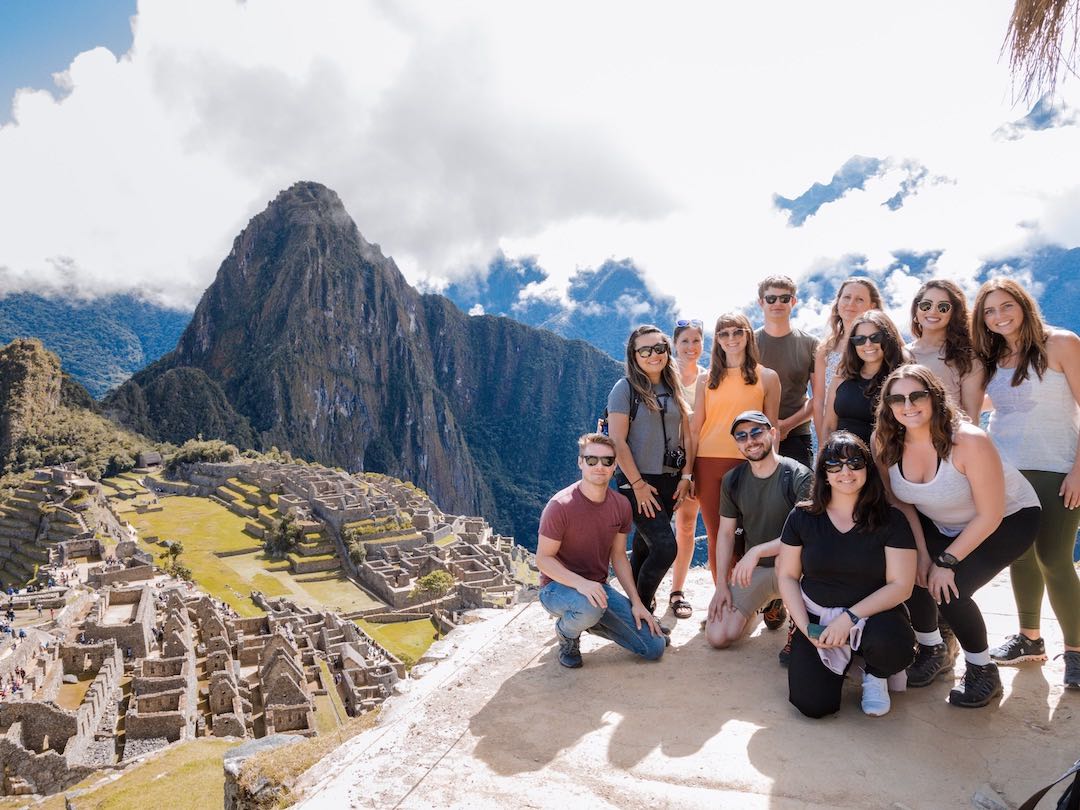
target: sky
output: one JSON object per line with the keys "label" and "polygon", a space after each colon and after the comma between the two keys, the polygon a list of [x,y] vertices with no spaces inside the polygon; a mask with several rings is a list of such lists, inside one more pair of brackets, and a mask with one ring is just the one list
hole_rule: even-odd
{"label": "sky", "polygon": [[612,2],[416,2],[412,0],[207,0],[120,2],[0,2],[0,244],[0,291],[65,289],[86,296],[132,289],[162,303],[193,307],[247,221],[298,179],[319,181],[336,190],[364,236],[392,256],[411,282],[435,285],[483,271],[494,255],[535,256],[557,290],[577,270],[629,257],[653,286],[705,318],[751,298],[757,278],[777,271],[799,277],[861,254],[871,268],[888,266],[896,252],[938,252],[937,273],[969,280],[981,263],[1048,245],[1080,246],[1080,82],[1068,75],[1053,98],[1017,100],[1002,48],[1012,0],[906,3],[902,9],[858,2],[749,4]]}

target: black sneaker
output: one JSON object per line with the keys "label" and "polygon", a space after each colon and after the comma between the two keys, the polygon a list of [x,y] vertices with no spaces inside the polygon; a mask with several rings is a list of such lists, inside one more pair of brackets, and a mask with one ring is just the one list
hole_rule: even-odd
{"label": "black sneaker", "polygon": [[918,648],[914,662],[907,669],[907,686],[914,688],[925,687],[934,681],[939,675],[951,671],[954,665],[954,658],[949,655],[948,645],[944,642],[939,644],[931,645],[918,644]]}
{"label": "black sneaker", "polygon": [[949,703],[955,706],[969,708],[977,708],[986,706],[996,697],[1000,696],[1003,690],[997,665],[993,662],[986,665],[976,665],[969,663],[959,688],[954,688],[950,693],[948,699]]}
{"label": "black sneaker", "polygon": [[1055,657],[1055,659],[1064,657],[1065,668],[1064,681],[1065,687],[1069,689],[1080,689],[1080,651],[1067,651]]}
{"label": "black sneaker", "polygon": [[563,667],[570,668],[580,668],[583,663],[579,647],[580,642],[579,638],[571,638],[563,636],[558,630],[556,632],[559,645],[559,662]]}
{"label": "black sneaker", "polygon": [[782,599],[776,599],[769,603],[762,609],[763,619],[766,626],[769,630],[775,630],[782,626],[787,617],[787,612]]}
{"label": "black sneaker", "polygon": [[789,621],[789,627],[787,640],[784,646],[778,654],[778,659],[780,666],[787,667],[789,663],[792,649],[792,642],[795,630],[794,622]]}
{"label": "black sneaker", "polygon": [[999,664],[1012,665],[1029,661],[1047,661],[1044,639],[1040,638],[1033,641],[1023,634],[1015,634],[1008,637],[1002,645],[990,651],[991,659]]}

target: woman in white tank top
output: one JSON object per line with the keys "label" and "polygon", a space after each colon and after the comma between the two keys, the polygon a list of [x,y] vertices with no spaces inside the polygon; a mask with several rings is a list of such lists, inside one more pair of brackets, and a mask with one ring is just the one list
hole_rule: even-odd
{"label": "woman in white tank top", "polygon": [[1014,280],[1000,278],[987,281],[977,294],[973,315],[973,338],[988,381],[987,392],[994,405],[988,428],[1004,459],[1015,465],[1035,488],[1044,511],[1033,549],[1011,565],[1012,584],[1018,610],[1019,631],[991,653],[996,661],[1009,664],[1046,660],[1047,654],[1040,630],[1040,614],[1045,591],[1064,635],[1065,687],[1080,689],[1080,579],[1072,562],[1080,515],[1080,349],[1080,340],[1075,333],[1046,325],[1033,298]]}
{"label": "woman in white tank top", "polygon": [[921,365],[904,365],[892,372],[883,385],[876,421],[874,452],[893,499],[910,520],[918,549],[917,585],[907,603],[918,642],[917,658],[908,670],[908,686],[928,686],[938,675],[952,670],[955,653],[946,646],[938,629],[938,610],[948,620],[964,653],[967,667],[962,687],[949,692],[950,704],[970,708],[985,706],[1001,694],[1002,688],[996,665],[990,658],[985,622],[971,596],[1033,544],[1041,510],[1034,490],[1014,467],[1004,465],[988,435],[967,421],[947,396],[939,377]]}

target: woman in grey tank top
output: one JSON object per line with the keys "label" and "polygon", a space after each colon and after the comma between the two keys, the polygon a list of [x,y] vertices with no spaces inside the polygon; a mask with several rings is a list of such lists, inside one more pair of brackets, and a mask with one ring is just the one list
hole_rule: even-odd
{"label": "woman in grey tank top", "polygon": [[1019,615],[1019,631],[991,653],[995,660],[1007,664],[1047,660],[1045,644],[1040,631],[1040,612],[1045,591],[1064,635],[1065,687],[1080,690],[1080,582],[1073,561],[1080,511],[1080,338],[1070,331],[1046,325],[1033,298],[1014,280],[1000,278],[987,281],[977,294],[973,315],[974,346],[984,366],[993,407],[988,430],[1004,458],[1019,468],[1038,493],[1043,509],[1041,526],[1032,549],[1011,566],[1012,585]]}
{"label": "woman in grey tank top", "polygon": [[1035,492],[1017,470],[1003,464],[988,435],[965,419],[947,396],[939,377],[921,365],[905,365],[893,371],[883,385],[877,413],[874,452],[893,499],[910,520],[918,549],[917,585],[907,603],[918,642],[917,658],[908,670],[908,686],[922,687],[953,668],[954,653],[944,642],[938,627],[938,610],[948,620],[965,655],[966,670],[961,688],[949,692],[950,704],[970,708],[986,706],[1003,692],[996,664],[991,660],[985,623],[972,595],[1030,547],[1037,531],[1040,510]]}

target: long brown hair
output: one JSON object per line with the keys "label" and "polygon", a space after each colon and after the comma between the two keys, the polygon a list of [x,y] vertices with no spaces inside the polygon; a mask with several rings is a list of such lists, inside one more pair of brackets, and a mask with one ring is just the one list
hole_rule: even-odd
{"label": "long brown hair", "polygon": [[746,337],[746,346],[743,361],[740,366],[744,382],[748,385],[754,385],[758,379],[757,368],[759,361],[759,356],[754,333],[749,320],[743,313],[730,312],[721,315],[716,322],[710,359],[708,386],[711,390],[717,388],[720,382],[726,378],[727,370],[725,353],[721,347],[717,334],[723,327],[735,327],[742,328]]}
{"label": "long brown hair", "polygon": [[860,438],[848,431],[841,430],[833,433],[819,451],[815,468],[810,500],[798,505],[814,516],[825,514],[832,495],[825,466],[825,460],[859,458],[863,460],[866,471],[866,481],[858,495],[853,513],[853,519],[857,529],[865,532],[874,531],[888,522],[890,508],[880,474],[873,461],[869,448]]}
{"label": "long brown hair", "polygon": [[1001,291],[1012,297],[1023,311],[1023,321],[1020,331],[1020,341],[1018,361],[1012,376],[1011,385],[1016,387],[1029,378],[1029,369],[1033,369],[1040,380],[1048,367],[1047,341],[1049,337],[1049,331],[1035,300],[1021,285],[1011,279],[998,277],[985,282],[977,293],[973,307],[971,332],[975,351],[985,370],[985,378],[987,385],[998,370],[998,363],[1009,353],[1008,344],[1004,337],[988,329],[983,312],[986,298],[995,291]]}
{"label": "long brown hair", "polygon": [[948,399],[942,381],[929,369],[919,364],[905,364],[894,370],[882,384],[882,393],[877,407],[875,427],[875,452],[880,462],[887,467],[897,463],[902,456],[905,436],[905,430],[895,417],[892,407],[885,402],[885,397],[889,395],[894,384],[901,379],[912,379],[917,381],[930,393],[932,408],[930,426],[931,440],[939,458],[944,460],[950,455],[955,433],[961,420],[966,420],[967,416]]}
{"label": "long brown hair", "polygon": [[661,412],[661,406],[648,377],[639,367],[634,349],[635,340],[642,335],[656,333],[667,346],[667,361],[661,373],[661,384],[668,389],[682,416],[688,414],[688,407],[683,398],[678,380],[672,344],[666,334],[654,324],[639,325],[629,336],[626,349],[626,377],[633,391],[641,402],[652,412]]}
{"label": "long brown hair", "polygon": [[874,281],[867,277],[853,276],[843,281],[838,288],[833,305],[830,310],[828,325],[830,332],[825,342],[826,351],[832,351],[836,350],[845,336],[844,333],[843,320],[838,311],[839,300],[843,294],[845,287],[850,284],[860,284],[866,287],[870,295],[871,309],[883,310],[884,306],[882,296]]}
{"label": "long brown hair", "polygon": [[960,288],[952,280],[942,279],[931,279],[924,283],[914,296],[911,307],[911,332],[917,339],[923,335],[923,329],[918,320],[918,305],[930,289],[938,289],[945,293],[953,307],[946,329],[944,345],[944,360],[947,365],[953,368],[963,377],[971,371],[975,354],[972,341],[966,299]]}
{"label": "long brown hair", "polygon": [[908,361],[899,331],[891,319],[883,311],[871,309],[856,318],[851,327],[851,334],[846,340],[842,360],[837,372],[844,379],[855,379],[860,376],[864,363],[851,339],[862,324],[871,323],[886,337],[881,344],[883,358],[881,367],[872,379],[865,392],[867,399],[874,399],[880,390],[882,382],[894,370]]}

